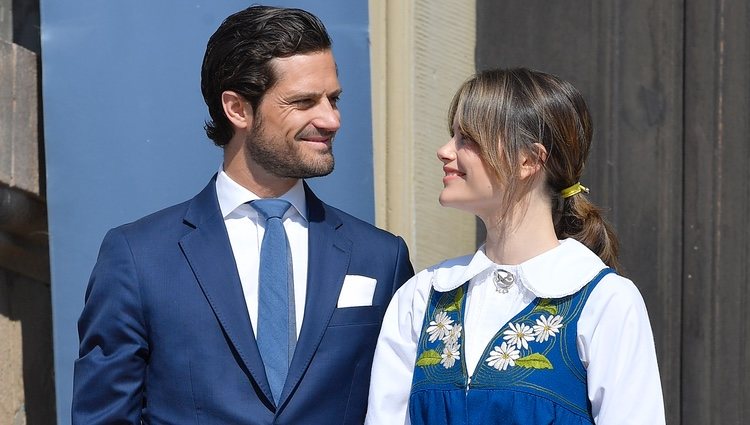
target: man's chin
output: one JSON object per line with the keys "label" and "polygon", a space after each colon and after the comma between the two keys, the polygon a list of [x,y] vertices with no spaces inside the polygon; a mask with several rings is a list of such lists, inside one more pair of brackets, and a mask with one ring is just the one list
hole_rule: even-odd
{"label": "man's chin", "polygon": [[326,176],[332,173],[334,168],[332,163],[330,166],[313,170],[311,170],[307,177],[304,178],[308,178],[321,177]]}
{"label": "man's chin", "polygon": [[294,178],[303,179],[327,176],[327,175],[331,174],[334,169],[334,162],[332,156],[329,162],[322,163],[318,163],[304,169],[290,170],[285,177],[290,177]]}
{"label": "man's chin", "polygon": [[312,173],[308,175],[305,177],[299,177],[297,178],[305,179],[309,179],[319,177],[323,177],[328,175],[331,174],[332,170],[327,172]]}

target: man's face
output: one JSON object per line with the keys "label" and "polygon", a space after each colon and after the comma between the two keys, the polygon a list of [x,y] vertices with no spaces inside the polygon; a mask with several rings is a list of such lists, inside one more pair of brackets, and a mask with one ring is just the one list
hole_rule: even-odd
{"label": "man's face", "polygon": [[340,127],[340,116],[337,105],[341,89],[338,81],[335,62],[331,50],[320,52],[273,59],[272,64],[277,76],[277,83],[267,91],[258,107],[252,129],[245,141],[246,151],[250,161],[259,165],[268,172],[279,177],[294,178],[305,178],[327,175],[333,170],[334,162],[332,147],[333,138]]}

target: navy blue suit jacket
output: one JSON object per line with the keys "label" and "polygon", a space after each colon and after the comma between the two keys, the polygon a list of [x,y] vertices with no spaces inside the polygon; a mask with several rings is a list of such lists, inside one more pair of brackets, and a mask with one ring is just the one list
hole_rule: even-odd
{"label": "navy blue suit jacket", "polygon": [[[202,192],[191,200],[109,231],[104,240],[86,292],[86,303],[79,321],[80,352],[74,368],[73,424],[233,424],[361,424],[364,420],[373,354],[384,310],[396,289],[413,274],[405,241],[321,202],[306,186],[309,227],[308,288],[303,322],[295,352],[278,408],[274,405],[246,307],[238,274],[212,180]],[[346,274],[364,275],[378,279],[372,306],[336,308],[340,290]]]}

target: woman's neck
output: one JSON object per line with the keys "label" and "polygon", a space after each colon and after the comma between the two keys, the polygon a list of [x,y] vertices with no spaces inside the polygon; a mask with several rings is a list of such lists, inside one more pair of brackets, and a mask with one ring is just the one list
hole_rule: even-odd
{"label": "woman's neck", "polygon": [[485,252],[489,259],[498,264],[514,265],[522,263],[560,245],[556,235],[549,205],[531,200],[526,206],[518,206],[514,209],[514,213],[503,224],[495,217],[486,220],[482,218],[487,229],[487,236],[485,246]]}

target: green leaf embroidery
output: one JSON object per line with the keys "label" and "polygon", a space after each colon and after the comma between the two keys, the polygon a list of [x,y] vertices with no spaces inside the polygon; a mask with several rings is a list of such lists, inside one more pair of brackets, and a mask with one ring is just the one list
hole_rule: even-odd
{"label": "green leaf embroidery", "polygon": [[463,287],[459,287],[456,292],[456,294],[453,302],[447,306],[444,310],[445,312],[456,311],[460,310],[462,304],[462,300],[464,295]]}
{"label": "green leaf embroidery", "polygon": [[422,367],[435,365],[440,363],[442,359],[441,355],[435,350],[430,350],[423,352],[417,361],[415,365]]}
{"label": "green leaf embroidery", "polygon": [[534,353],[529,355],[515,360],[516,365],[526,368],[541,369],[553,369],[551,362],[543,355],[538,353]]}
{"label": "green leaf embroidery", "polygon": [[552,305],[550,300],[548,299],[544,299],[539,302],[539,304],[535,307],[534,312],[541,311],[545,311],[551,314],[552,315],[557,315],[558,310],[556,306]]}

